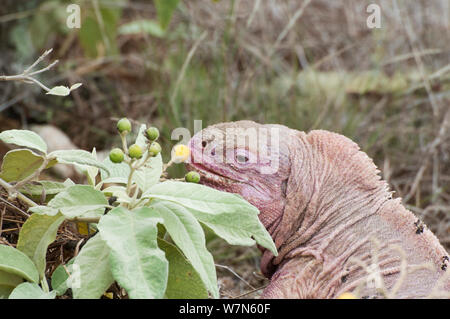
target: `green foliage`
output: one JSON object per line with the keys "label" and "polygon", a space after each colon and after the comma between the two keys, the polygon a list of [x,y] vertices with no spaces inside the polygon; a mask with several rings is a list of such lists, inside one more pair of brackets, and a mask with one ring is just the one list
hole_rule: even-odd
{"label": "green foliage", "polygon": [[110,261],[111,271],[115,279],[122,287],[126,289],[131,298],[162,298],[167,284],[168,270],[168,264],[163,251],[158,248],[156,237],[157,237],[157,223],[161,223],[162,219],[152,216],[145,210],[135,210],[131,212],[122,207],[119,207],[114,209],[102,218],[98,224],[98,228],[101,236],[111,250]]}
{"label": "green foliage", "polygon": [[[161,180],[167,166],[180,162],[176,151],[168,164],[164,166],[160,152],[161,147],[154,142],[155,130],[150,130],[150,140],[145,125],[141,125],[135,142],[129,148],[126,138],[126,130],[119,134],[122,140],[122,161],[114,164],[109,157],[102,162],[98,162],[95,150],[91,153],[80,150],[67,150],[48,153],[46,143],[38,136],[30,131],[12,130],[0,133],[0,140],[38,151],[39,155],[28,149],[18,149],[7,153],[4,159],[0,180],[10,195],[18,197],[29,204],[31,215],[21,227],[17,248],[0,245],[0,298],[54,298],[62,295],[71,287],[74,298],[100,298],[114,282],[124,289],[130,298],[204,298],[210,295],[215,298],[219,297],[217,279],[213,257],[207,249],[202,224],[230,243],[240,245],[252,245],[256,243],[269,249],[276,254],[276,249],[268,233],[258,219],[258,210],[239,196],[218,191],[199,184]],[[88,240],[75,257],[68,264],[59,266],[53,273],[51,281],[53,291],[47,286],[46,271],[46,254],[49,246],[56,238],[58,228],[65,221],[84,224],[96,234]],[[69,180],[63,183],[46,181],[32,182],[33,178],[55,163],[71,164],[81,168],[88,178],[89,185],[78,185]],[[45,197],[46,205],[38,205],[31,200],[35,196]],[[183,153],[189,154],[187,146],[179,144]],[[133,148],[141,152],[137,157]],[[12,180],[21,184],[9,184]]]}
{"label": "green foliage", "polygon": [[154,3],[157,10],[158,19],[160,25],[163,30],[167,29],[168,26],[172,17],[174,11],[177,7],[179,2],[179,0],[154,0]]}
{"label": "green foliage", "polygon": [[[38,282],[39,278],[38,272],[32,260],[26,255],[17,249],[9,246],[4,245],[0,245],[0,270],[2,273],[6,273],[18,276],[27,280],[34,283]],[[10,279],[15,281],[15,278]]]}
{"label": "green foliage", "polygon": [[47,248],[56,238],[58,228],[65,218],[59,213],[53,216],[49,216],[36,214],[32,214],[27,220],[22,227],[19,234],[19,240],[17,244],[17,249],[21,251],[33,261],[39,273],[39,278],[42,280],[45,274]]}
{"label": "green foliage", "polygon": [[118,30],[120,34],[124,35],[133,34],[137,34],[146,33],[159,38],[164,37],[166,31],[162,29],[159,23],[151,20],[134,20],[134,21],[121,25]]}
{"label": "green foliage", "polygon": [[109,260],[110,253],[110,249],[104,240],[103,241],[99,234],[97,234],[91,238],[81,250],[74,260],[73,265],[77,265],[71,270],[76,270],[71,273],[74,278],[70,281],[74,298],[79,299],[98,299],[114,281],[111,271]]}
{"label": "green foliage", "polygon": [[47,153],[47,146],[46,144],[39,135],[31,131],[25,130],[8,130],[0,133],[0,140],[4,142],[4,143],[13,144],[37,150],[43,153]]}
{"label": "green foliage", "polygon": [[112,7],[100,6],[100,8],[90,8],[86,13],[81,25],[81,28],[79,32],[80,43],[84,50],[86,55],[90,57],[97,57],[103,55],[114,55],[118,53],[117,42],[117,31],[119,19],[121,15],[121,9],[118,7]]}
{"label": "green foliage", "polygon": [[165,253],[166,258],[169,263],[169,272],[167,286],[165,294],[165,297],[171,299],[203,299],[208,297],[208,293],[197,272],[190,262],[184,257],[182,253],[175,245],[163,240],[158,240],[158,245]]}
{"label": "green foliage", "polygon": [[56,295],[56,291],[46,292],[42,290],[40,286],[35,283],[30,283],[26,282],[19,285],[13,290],[9,296],[9,299],[54,299]]}
{"label": "green foliage", "polygon": [[55,291],[57,296],[60,296],[64,294],[67,290],[69,288],[68,285],[69,274],[73,271],[73,267],[72,267],[74,260],[75,259],[71,259],[66,265],[61,264],[53,271],[51,279],[51,285],[54,290]]}
{"label": "green foliage", "polygon": [[97,217],[103,214],[105,206],[108,205],[108,201],[102,192],[94,189],[92,186],[86,185],[75,185],[65,189],[58,194],[45,206],[35,206],[30,208],[31,213],[44,214],[50,216],[55,216],[60,213],[69,218],[81,217],[82,216]]}
{"label": "green foliage", "polygon": [[251,205],[241,197],[235,194],[223,192],[201,185],[190,183],[186,183],[171,181],[166,181],[155,185],[142,195],[143,198],[157,199],[176,203],[186,208],[201,222],[208,226],[218,235],[231,244],[249,246],[257,243],[273,252],[276,256],[276,249],[274,244],[263,225],[259,221],[258,216],[259,212],[257,208]]}
{"label": "green foliage", "polygon": [[8,182],[15,181],[20,181],[26,178],[31,175],[37,170],[39,169],[44,162],[45,158],[42,156],[36,154],[30,150],[18,149],[20,150],[11,150],[4,156],[1,169],[0,178],[1,178]]}

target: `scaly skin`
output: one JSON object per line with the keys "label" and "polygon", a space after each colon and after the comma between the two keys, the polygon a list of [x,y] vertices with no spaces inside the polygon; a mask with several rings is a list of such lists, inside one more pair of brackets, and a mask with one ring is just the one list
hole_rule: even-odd
{"label": "scaly skin", "polygon": [[345,292],[357,290],[360,296],[368,298],[387,297],[403,298],[448,297],[450,290],[450,280],[447,268],[448,254],[428,228],[420,223],[412,213],[404,208],[399,199],[393,199],[387,185],[379,176],[373,161],[353,142],[344,136],[325,131],[312,131],[308,134],[279,125],[263,125],[249,121],[239,121],[211,126],[196,134],[190,141],[191,161],[188,168],[199,172],[202,176],[201,183],[220,190],[239,194],[260,210],[260,219],[273,238],[280,255],[274,257],[268,250],[262,249],[261,271],[272,281],[263,294],[263,298],[334,298]]}

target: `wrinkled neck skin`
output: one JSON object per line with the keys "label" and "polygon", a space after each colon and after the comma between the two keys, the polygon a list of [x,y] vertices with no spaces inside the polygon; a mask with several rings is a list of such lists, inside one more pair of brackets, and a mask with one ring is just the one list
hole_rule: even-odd
{"label": "wrinkled neck skin", "polygon": [[[379,178],[378,171],[370,158],[358,149],[357,145],[341,135],[323,131],[313,131],[306,135],[299,131],[297,143],[290,149],[291,170],[285,197],[283,215],[277,215],[267,227],[277,246],[279,254],[276,258],[268,250],[264,251],[261,266],[262,272],[272,280],[264,292],[263,298],[334,298],[345,292],[359,289],[360,296],[367,298],[386,297],[385,292],[396,298],[428,297],[437,284],[443,284],[443,290],[450,290],[450,284],[438,282],[445,272],[443,265],[448,254],[431,232],[425,227],[419,232],[415,216],[403,207],[399,199],[392,199],[386,183]],[[399,282],[402,267],[406,267],[407,275]],[[381,278],[385,288],[381,287],[377,278]],[[429,263],[428,268],[420,266]]]}

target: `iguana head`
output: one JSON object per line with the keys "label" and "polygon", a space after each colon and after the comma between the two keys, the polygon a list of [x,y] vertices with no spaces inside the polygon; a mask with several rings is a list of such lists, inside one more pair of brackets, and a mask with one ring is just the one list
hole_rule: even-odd
{"label": "iguana head", "polygon": [[210,126],[199,132],[190,140],[191,160],[187,169],[198,171],[201,175],[201,183],[220,190],[239,194],[260,210],[260,219],[266,228],[270,228],[279,218],[282,214],[285,203],[286,189],[290,170],[289,147],[289,136],[292,130],[280,125],[264,125],[249,121],[239,121],[230,123],[222,123]]}

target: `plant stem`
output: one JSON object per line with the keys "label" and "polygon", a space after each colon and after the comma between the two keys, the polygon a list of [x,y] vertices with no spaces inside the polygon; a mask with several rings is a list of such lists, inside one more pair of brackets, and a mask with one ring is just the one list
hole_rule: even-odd
{"label": "plant stem", "polygon": [[21,193],[17,191],[14,187],[7,182],[0,178],[0,186],[1,186],[9,193],[7,194],[13,197],[19,199],[30,207],[39,206],[36,203]]}
{"label": "plant stem", "polygon": [[68,219],[67,219],[68,221],[73,222],[77,222],[94,223],[98,223],[100,221],[100,217],[74,217],[76,218]]}
{"label": "plant stem", "polygon": [[49,292],[49,287],[47,281],[45,277],[45,274],[44,277],[41,281],[41,285],[44,292],[47,293]]}
{"label": "plant stem", "polygon": [[130,169],[130,171],[127,183],[126,193],[131,197],[131,192],[130,194],[132,183],[132,179],[135,169],[135,167],[133,165],[134,161],[132,161],[129,163]]}
{"label": "plant stem", "polygon": [[128,154],[128,148],[126,138],[127,133],[125,132],[123,133],[120,134],[120,135],[122,142],[122,147],[125,154]]}
{"label": "plant stem", "polygon": [[0,81],[16,81],[28,83],[35,83],[43,89],[49,93],[50,89],[38,80],[31,76],[33,76],[43,72],[47,71],[57,64],[59,60],[56,60],[47,66],[37,71],[31,72],[33,68],[43,60],[47,55],[51,53],[53,49],[51,49],[46,51],[31,65],[20,74],[14,75],[9,76],[5,75],[0,76]]}

